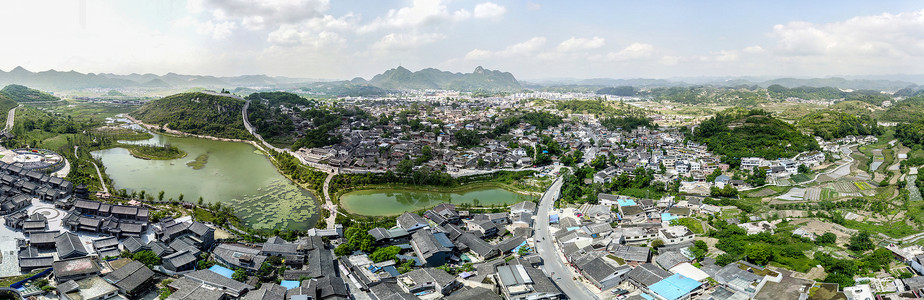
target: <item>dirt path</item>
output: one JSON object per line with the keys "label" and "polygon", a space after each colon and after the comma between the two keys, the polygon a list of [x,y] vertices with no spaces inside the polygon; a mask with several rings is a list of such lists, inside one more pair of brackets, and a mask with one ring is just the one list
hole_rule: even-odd
{"label": "dirt path", "polygon": [[8,132],[13,128],[15,121],[15,109],[23,105],[21,103],[20,105],[9,110],[7,118],[5,127],[2,132]]}

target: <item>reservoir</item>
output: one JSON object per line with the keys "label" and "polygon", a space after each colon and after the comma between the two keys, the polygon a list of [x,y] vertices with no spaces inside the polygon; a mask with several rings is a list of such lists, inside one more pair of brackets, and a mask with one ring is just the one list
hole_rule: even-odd
{"label": "reservoir", "polygon": [[518,194],[499,188],[487,188],[466,191],[458,193],[422,191],[412,190],[388,189],[363,190],[346,193],[340,197],[340,206],[347,211],[354,214],[369,216],[392,216],[399,215],[404,212],[421,210],[435,206],[441,203],[463,204],[470,204],[476,206],[509,205],[522,201],[538,199],[537,197]]}
{"label": "reservoir", "polygon": [[257,229],[280,229],[305,230],[313,227],[318,218],[318,204],[313,194],[297,186],[279,173],[267,157],[250,144],[186,137],[165,136],[154,133],[154,137],[149,140],[124,143],[151,144],[161,145],[170,144],[188,153],[186,157],[173,160],[146,160],[133,157],[123,147],[92,152],[94,156],[100,158],[115,188],[139,192],[143,190],[156,198],[159,191],[165,191],[164,200],[176,199],[183,193],[185,202],[196,203],[200,196],[207,202],[217,202],[231,207],[244,224]]}

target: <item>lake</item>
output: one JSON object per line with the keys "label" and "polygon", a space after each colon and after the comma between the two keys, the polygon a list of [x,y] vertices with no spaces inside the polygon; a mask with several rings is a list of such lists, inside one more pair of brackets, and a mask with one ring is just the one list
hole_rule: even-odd
{"label": "lake", "polygon": [[[266,156],[250,144],[186,137],[177,137],[154,134],[152,140],[125,142],[139,144],[174,145],[189,154],[184,158],[172,160],[144,160],[133,157],[123,147],[92,152],[94,156],[99,157],[105,166],[105,171],[113,181],[115,188],[139,192],[143,190],[156,197],[159,191],[165,191],[164,199],[178,199],[180,194],[184,194],[184,201],[195,203],[201,195],[206,202],[219,202],[223,205],[230,205],[245,224],[257,229],[282,229],[305,230],[313,227],[318,218],[318,203],[313,194],[299,187],[280,174]],[[203,167],[199,169],[186,165],[202,155],[208,156]]]}
{"label": "lake", "polygon": [[485,188],[472,190],[459,193],[451,193],[393,189],[380,189],[355,191],[344,194],[340,199],[340,206],[347,211],[354,214],[369,216],[390,216],[399,215],[408,211],[416,211],[432,207],[442,203],[450,203],[458,205],[463,203],[483,206],[496,205],[508,205],[527,200],[534,200],[538,197],[519,194],[499,188]]}

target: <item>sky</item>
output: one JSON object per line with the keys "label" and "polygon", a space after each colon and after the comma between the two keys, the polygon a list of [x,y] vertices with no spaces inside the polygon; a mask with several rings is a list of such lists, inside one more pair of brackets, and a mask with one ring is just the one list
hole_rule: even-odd
{"label": "sky", "polygon": [[734,76],[813,77],[856,75],[921,74],[924,63],[924,3],[917,1],[570,1],[431,0],[397,1],[262,0],[112,1],[80,0],[72,1],[6,1],[0,11],[0,34],[4,41],[0,51],[0,69],[8,71],[19,65],[32,71],[55,70],[100,73],[169,73],[224,76],[259,74],[305,78],[332,79],[368,78],[398,65],[413,70],[431,67],[456,72],[470,72],[479,66],[513,73],[518,79],[587,78],[657,78]]}

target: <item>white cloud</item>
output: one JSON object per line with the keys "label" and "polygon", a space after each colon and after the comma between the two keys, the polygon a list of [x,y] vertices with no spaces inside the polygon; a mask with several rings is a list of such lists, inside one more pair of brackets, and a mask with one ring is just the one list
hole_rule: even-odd
{"label": "white cloud", "polygon": [[386,28],[414,28],[437,24],[443,22],[464,20],[471,17],[471,13],[463,9],[451,12],[442,0],[414,0],[411,6],[398,9],[392,9],[384,16],[376,19],[370,23],[359,28],[359,32],[368,32]]}
{"label": "white cloud", "polygon": [[479,49],[475,49],[467,53],[465,57],[470,60],[478,60],[496,57],[504,57],[525,56],[537,52],[546,42],[546,37],[534,37],[526,41],[511,45],[502,50],[496,51],[491,51]]}
{"label": "white cloud", "polygon": [[430,34],[402,34],[392,33],[387,35],[372,45],[372,49],[383,51],[408,50],[412,49],[444,39],[446,36],[442,34],[438,34],[434,33]]}
{"label": "white cloud", "polygon": [[497,20],[501,19],[506,12],[506,7],[496,4],[492,2],[485,2],[476,5],[474,9],[474,17],[488,19]]}
{"label": "white cloud", "polygon": [[774,26],[770,36],[775,39],[777,43],[774,49],[778,54],[789,56],[805,56],[818,55],[827,56],[880,58],[884,56],[895,58],[913,56],[917,57],[924,56],[924,10],[895,14],[885,13],[877,15],[855,17],[844,21],[822,24],[817,24],[806,22],[794,22]]}
{"label": "white cloud", "polygon": [[558,45],[557,50],[561,52],[571,52],[578,51],[595,49],[603,47],[605,44],[605,39],[596,36],[592,38],[580,38],[572,37]]}
{"label": "white cloud", "polygon": [[655,46],[645,43],[634,43],[617,52],[610,52],[602,56],[594,57],[598,60],[609,61],[624,61],[650,58],[655,50]]}
{"label": "white cloud", "polygon": [[538,10],[542,8],[542,5],[538,3],[530,2],[528,2],[527,5],[527,9],[531,11],[535,11]]}
{"label": "white cloud", "polygon": [[744,52],[750,54],[758,54],[765,53],[766,51],[763,47],[755,45],[756,46],[749,46],[744,48],[743,51]]}

